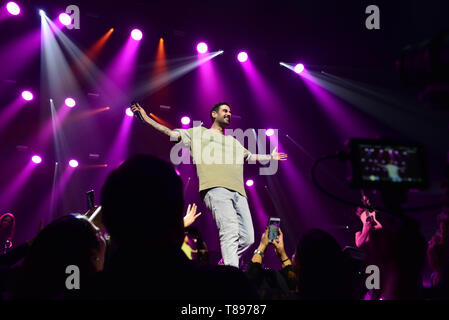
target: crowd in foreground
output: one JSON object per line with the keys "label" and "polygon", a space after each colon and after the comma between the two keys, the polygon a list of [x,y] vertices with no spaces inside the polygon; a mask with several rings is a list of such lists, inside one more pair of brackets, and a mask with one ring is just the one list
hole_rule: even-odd
{"label": "crowd in foreground", "polygon": [[[363,224],[362,230],[356,234],[354,247],[342,249],[336,240],[324,230],[313,229],[302,234],[292,258],[285,252],[282,229],[275,240],[268,240],[268,229],[262,234],[256,251],[244,271],[234,267],[210,264],[206,245],[197,229],[191,225],[198,216],[195,205],[188,207],[187,214],[183,214],[184,203],[182,182],[171,165],[151,156],[138,155],[130,158],[108,176],[101,193],[101,212],[94,208],[83,215],[72,214],[61,217],[46,226],[29,242],[12,247],[11,241],[15,223],[14,215],[7,213],[0,216],[0,240],[2,251],[0,258],[0,293],[3,300],[44,299],[64,300],[105,299],[250,300],[293,299],[398,300],[409,299],[432,300],[449,298],[449,251],[448,240],[449,212],[443,211],[438,220],[439,230],[428,242],[423,237],[416,222],[404,216],[397,216],[381,223],[364,208],[359,208],[357,212]],[[271,270],[263,268],[263,259],[267,250],[274,250],[281,264],[281,270]],[[365,268],[370,265],[377,266],[380,272],[379,283],[373,278],[373,287],[367,288]],[[433,271],[429,286],[423,286],[423,269],[427,262]]]}

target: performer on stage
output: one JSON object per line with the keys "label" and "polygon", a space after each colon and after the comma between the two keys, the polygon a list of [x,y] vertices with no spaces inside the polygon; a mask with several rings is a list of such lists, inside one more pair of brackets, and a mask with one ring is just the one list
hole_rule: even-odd
{"label": "performer on stage", "polygon": [[[199,189],[201,197],[212,214],[218,228],[223,264],[238,267],[241,255],[254,243],[254,231],[250,212],[243,183],[243,160],[249,161],[286,160],[288,156],[284,153],[278,153],[276,147],[270,155],[252,154],[233,137],[224,135],[224,130],[231,122],[231,110],[229,104],[225,102],[221,102],[214,105],[209,113],[213,124],[209,129],[202,126],[195,127],[188,129],[179,129],[171,130],[150,118],[142,107],[137,103],[131,107],[133,112],[140,112],[145,122],[152,126],[159,131],[169,136],[172,141],[180,142],[185,146],[189,147],[195,164],[199,181]],[[212,159],[204,159],[205,151],[213,151]],[[224,161],[215,161],[219,158]]]}

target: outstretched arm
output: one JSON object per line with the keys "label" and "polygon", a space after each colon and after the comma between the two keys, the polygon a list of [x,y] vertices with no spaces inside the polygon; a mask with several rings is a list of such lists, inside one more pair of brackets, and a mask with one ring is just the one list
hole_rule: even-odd
{"label": "outstretched arm", "polygon": [[248,161],[268,161],[272,159],[280,161],[284,161],[287,160],[287,154],[285,153],[281,153],[277,152],[277,147],[275,147],[272,152],[271,155],[251,154],[251,155],[248,159]]}
{"label": "outstretched arm", "polygon": [[177,143],[180,139],[180,133],[176,131],[170,129],[161,124],[160,124],[148,116],[144,109],[138,104],[140,103],[137,103],[131,106],[131,109],[135,114],[136,110],[140,112],[145,122],[153,127],[157,130],[167,135],[171,138],[172,141],[177,141]]}

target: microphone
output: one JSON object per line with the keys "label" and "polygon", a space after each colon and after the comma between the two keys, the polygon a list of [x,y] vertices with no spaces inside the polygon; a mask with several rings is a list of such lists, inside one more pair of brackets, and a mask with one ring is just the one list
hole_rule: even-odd
{"label": "microphone", "polygon": [[[140,111],[135,111],[137,112],[134,112],[143,124],[145,124],[145,122],[142,115]],[[134,105],[138,104],[137,103],[136,101],[132,101],[131,104],[131,106]]]}

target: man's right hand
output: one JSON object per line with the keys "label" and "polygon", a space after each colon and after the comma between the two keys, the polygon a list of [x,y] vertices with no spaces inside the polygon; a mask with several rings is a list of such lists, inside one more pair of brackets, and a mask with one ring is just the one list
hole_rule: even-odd
{"label": "man's right hand", "polygon": [[170,137],[172,141],[176,141],[179,142],[180,138],[180,133],[176,131],[172,130],[165,126],[159,123],[150,117],[149,117],[145,111],[140,105],[139,103],[136,103],[130,106],[133,113],[138,112],[136,111],[140,112],[145,122],[160,132]]}
{"label": "man's right hand", "polygon": [[140,103],[137,103],[131,106],[131,108],[132,112],[136,115],[133,116],[137,117],[136,112],[139,111],[144,119],[145,121],[148,117],[148,116],[146,112],[139,104]]}

